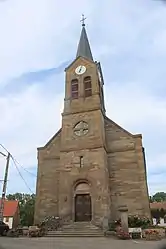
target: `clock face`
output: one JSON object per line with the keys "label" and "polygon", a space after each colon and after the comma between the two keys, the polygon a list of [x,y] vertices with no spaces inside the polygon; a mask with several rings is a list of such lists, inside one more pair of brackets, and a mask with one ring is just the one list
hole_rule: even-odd
{"label": "clock face", "polygon": [[79,66],[75,69],[75,73],[79,75],[80,75],[86,72],[86,67],[82,65]]}

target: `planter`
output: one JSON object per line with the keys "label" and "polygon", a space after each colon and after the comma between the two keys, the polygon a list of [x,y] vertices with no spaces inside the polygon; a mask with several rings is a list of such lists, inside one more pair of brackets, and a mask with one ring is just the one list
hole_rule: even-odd
{"label": "planter", "polygon": [[161,239],[161,237],[157,234],[146,234],[145,237],[146,240],[153,241],[157,241]]}
{"label": "planter", "polygon": [[132,238],[129,237],[117,237],[122,240],[128,240]]}
{"label": "planter", "polygon": [[19,237],[19,232],[17,230],[13,229],[9,230],[7,233],[7,237]]}
{"label": "planter", "polygon": [[143,237],[143,238],[147,239],[146,238],[148,234],[148,233],[152,233],[156,235],[156,237],[157,235],[159,239],[162,239],[166,237],[165,230],[166,229],[160,228],[152,228],[154,229],[150,228],[149,229],[145,229],[142,231]]}
{"label": "planter", "polygon": [[142,237],[142,229],[140,228],[135,227],[137,228],[129,228],[129,233],[132,239],[141,239]]}
{"label": "planter", "polygon": [[24,227],[23,226],[22,231],[23,236],[28,236],[29,230],[29,228],[28,227]]}
{"label": "planter", "polygon": [[121,234],[122,235],[118,234],[117,237],[122,240],[130,240],[131,238],[132,237],[128,234],[123,235]]}
{"label": "planter", "polygon": [[149,229],[151,228],[144,230],[144,231],[143,235],[144,233],[144,238],[147,240],[156,240],[154,241],[159,240],[162,238],[160,231],[160,229]]}
{"label": "planter", "polygon": [[123,240],[127,240],[131,239],[131,234],[130,236],[129,232],[125,232],[122,228],[118,230],[117,233],[116,232],[118,238]]}

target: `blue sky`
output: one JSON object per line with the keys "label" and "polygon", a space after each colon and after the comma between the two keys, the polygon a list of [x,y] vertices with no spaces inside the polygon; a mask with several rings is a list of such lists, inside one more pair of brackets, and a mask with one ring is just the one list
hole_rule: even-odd
{"label": "blue sky", "polygon": [[[76,51],[81,29],[80,20],[82,12],[87,16],[86,27],[94,58],[101,62],[105,81],[105,97],[108,116],[126,129],[133,133],[142,133],[144,146],[146,150],[146,154],[150,194],[160,191],[166,191],[166,147],[165,143],[166,139],[166,72],[165,68],[166,62],[166,5],[163,1],[143,0],[112,0],[102,3],[98,0],[84,0],[84,4],[75,0],[68,1],[64,0],[59,1],[55,0],[9,0],[0,2],[0,28],[1,32],[0,47],[0,108],[1,112],[0,133],[0,141],[13,155],[21,165],[36,175],[37,159],[37,152],[36,148],[45,144],[61,125],[61,112],[63,108],[64,88],[64,69],[75,57]],[[29,192],[11,160],[8,187],[8,192]],[[31,189],[35,192],[35,177],[27,173],[19,166],[20,171]],[[4,158],[0,156],[0,180],[3,175],[5,162]]]}

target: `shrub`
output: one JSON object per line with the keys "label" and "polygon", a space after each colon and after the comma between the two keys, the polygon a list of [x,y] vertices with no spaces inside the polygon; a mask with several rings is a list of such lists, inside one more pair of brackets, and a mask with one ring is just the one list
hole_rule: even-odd
{"label": "shrub", "polygon": [[149,227],[151,223],[150,219],[146,217],[140,217],[136,215],[134,216],[130,216],[128,217],[128,221],[129,227],[140,227],[144,229]]}

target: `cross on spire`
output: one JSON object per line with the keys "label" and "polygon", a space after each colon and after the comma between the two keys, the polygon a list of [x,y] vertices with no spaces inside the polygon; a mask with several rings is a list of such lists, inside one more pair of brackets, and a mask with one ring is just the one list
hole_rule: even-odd
{"label": "cross on spire", "polygon": [[76,58],[80,57],[80,56],[88,59],[92,61],[93,61],[93,58],[90,46],[87,35],[85,27],[85,21],[87,18],[86,19],[83,13],[82,15],[82,19],[80,21],[82,24],[82,29],[80,38],[77,51]]}
{"label": "cross on spire", "polygon": [[83,13],[82,15],[82,19],[79,21],[82,22],[82,23],[83,28],[85,25],[85,21],[87,18],[86,19]]}

